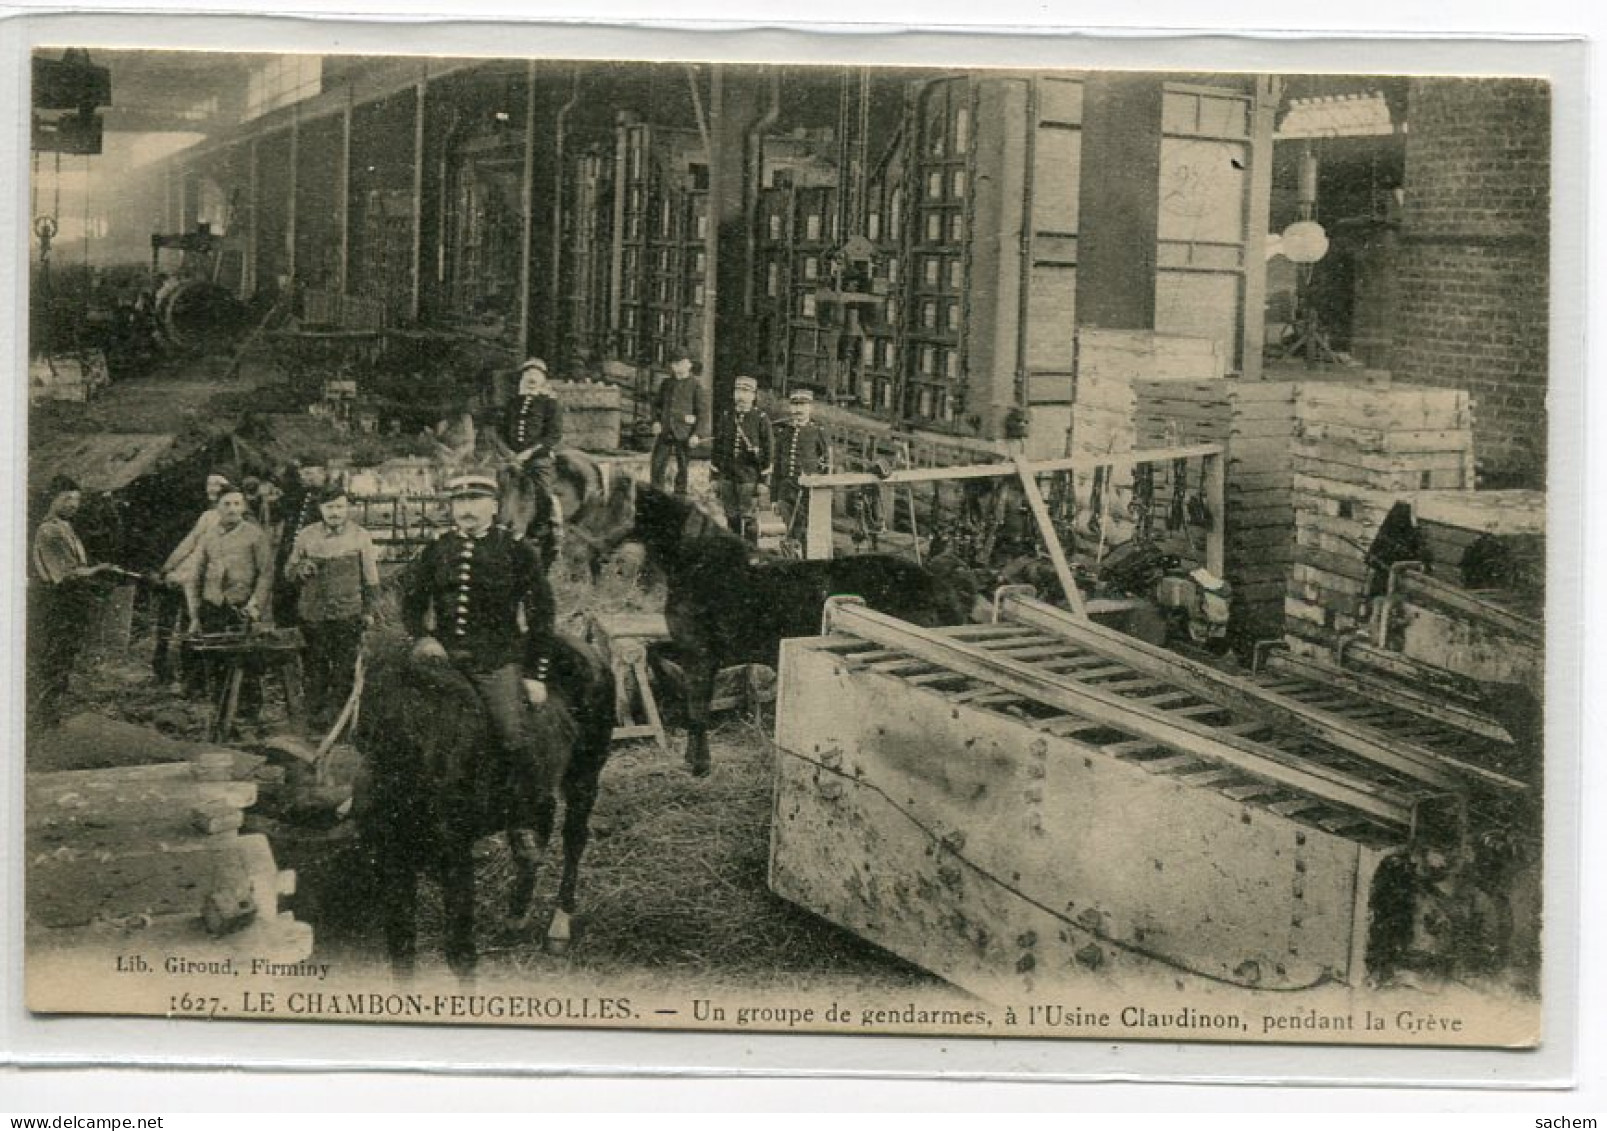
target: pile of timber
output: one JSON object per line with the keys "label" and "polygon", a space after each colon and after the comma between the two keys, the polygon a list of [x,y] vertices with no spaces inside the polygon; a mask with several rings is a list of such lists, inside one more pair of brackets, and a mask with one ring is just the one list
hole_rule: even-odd
{"label": "pile of timber", "polygon": [[1098,455],[1132,450],[1137,439],[1138,396],[1134,384],[1141,382],[1211,382],[1225,377],[1225,363],[1215,340],[1162,334],[1149,331],[1082,329],[1077,336],[1075,396],[1072,412],[1071,455]]}
{"label": "pile of timber", "polygon": [[[1083,329],[1077,335],[1075,390],[1071,413],[1069,455],[1100,456],[1129,451],[1139,446],[1137,384],[1161,382],[1209,383],[1223,379],[1226,367],[1214,340],[1161,334],[1150,331]],[[1103,527],[1120,542],[1132,496],[1130,475],[1123,473],[1110,483],[1103,496]],[[1073,473],[1073,489],[1080,513],[1091,516],[1095,476],[1094,471]]]}
{"label": "pile of timber", "polygon": [[1316,382],[1299,385],[1292,485],[1296,542],[1284,606],[1287,635],[1322,644],[1366,626],[1368,599],[1367,551],[1393,505],[1426,490],[1470,490],[1474,484],[1472,415],[1468,394],[1461,390]]}
{"label": "pile of timber", "polygon": [[564,445],[590,452],[611,452],[620,449],[623,400],[619,386],[606,383],[561,381],[551,383],[551,389],[564,410]]}
{"label": "pile of timber", "polygon": [[1414,498],[1414,519],[1424,541],[1428,567],[1436,576],[1475,587],[1478,567],[1468,553],[1481,541],[1497,540],[1520,572],[1514,587],[1540,594],[1544,591],[1544,543],[1546,516],[1546,493],[1528,490],[1500,490],[1496,491],[1427,491]]}
{"label": "pile of timber", "polygon": [[[202,960],[245,957],[294,962],[311,955],[313,928],[280,909],[280,900],[294,893],[295,874],[278,869],[267,837],[241,834],[245,810],[257,802],[258,778],[273,776],[263,757],[239,751],[174,743],[139,727],[84,716],[65,727],[82,741],[58,744],[92,769],[30,770],[25,779],[26,929],[28,945],[41,953],[137,946],[146,954],[175,953]],[[128,764],[137,747],[185,751],[183,760]]]}
{"label": "pile of timber", "polygon": [[[1249,640],[1281,636],[1288,574],[1294,559],[1293,469],[1289,455],[1296,422],[1297,384],[1283,381],[1145,381],[1135,382],[1138,441],[1146,448],[1208,443],[1223,444],[1225,452],[1224,574],[1233,585],[1235,622]],[[1168,513],[1174,492],[1188,492],[1189,483],[1172,483],[1170,467],[1154,469],[1157,522]]]}

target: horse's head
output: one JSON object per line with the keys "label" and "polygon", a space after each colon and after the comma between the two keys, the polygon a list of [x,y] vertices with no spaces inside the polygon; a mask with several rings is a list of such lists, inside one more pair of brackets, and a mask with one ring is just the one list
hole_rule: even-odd
{"label": "horse's head", "polygon": [[579,509],[568,529],[576,535],[599,557],[611,554],[626,542],[637,537],[638,483],[627,475],[622,474],[615,477],[606,490],[600,490],[595,497]]}
{"label": "horse's head", "polygon": [[627,541],[640,542],[661,566],[672,566],[681,558],[686,547],[697,543],[699,557],[705,556],[711,541],[728,543],[746,550],[746,544],[726,530],[710,512],[688,499],[620,475],[613,482],[602,505],[590,509],[579,528],[583,539],[599,557],[611,554]]}

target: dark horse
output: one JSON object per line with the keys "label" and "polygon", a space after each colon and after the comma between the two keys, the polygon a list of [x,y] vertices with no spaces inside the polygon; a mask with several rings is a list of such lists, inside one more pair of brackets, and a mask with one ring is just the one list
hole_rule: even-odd
{"label": "dark horse", "polygon": [[926,627],[965,622],[976,595],[975,582],[963,568],[939,561],[924,567],[896,556],[874,554],[827,560],[789,560],[756,557],[750,546],[689,500],[622,478],[614,483],[605,509],[586,516],[595,546],[606,552],[629,540],[644,543],[650,561],[666,578],[665,616],[672,643],[687,676],[688,764],[695,774],[709,772],[708,717],[717,673],[725,667],[748,662],[777,666],[782,638],[819,635],[826,598],[847,593],[861,597],[874,609]]}
{"label": "dark horse", "polygon": [[516,868],[508,905],[509,928],[519,931],[529,927],[539,863],[555,822],[558,796],[564,800],[563,867],[556,904],[545,936],[548,950],[560,953],[570,942],[579,868],[615,721],[613,678],[607,667],[588,647],[562,637],[548,677],[549,700],[528,719],[540,755],[535,764],[510,765],[499,749],[479,696],[462,673],[445,661],[415,661],[399,641],[373,658],[365,682],[355,743],[365,757],[367,778],[358,809],[359,826],[375,861],[390,962],[397,977],[411,976],[416,954],[416,904],[419,873],[432,871],[440,881],[447,923],[445,947],[448,964],[460,978],[471,978],[476,966],[474,844],[483,837],[506,831]]}

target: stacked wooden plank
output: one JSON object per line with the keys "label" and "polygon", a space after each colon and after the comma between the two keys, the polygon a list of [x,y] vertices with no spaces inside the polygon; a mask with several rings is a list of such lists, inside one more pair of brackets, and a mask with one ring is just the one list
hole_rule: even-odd
{"label": "stacked wooden plank", "polygon": [[1296,542],[1285,605],[1287,634],[1321,643],[1364,626],[1367,613],[1367,551],[1393,505],[1428,489],[1470,489],[1473,485],[1473,433],[1469,396],[1462,390],[1307,381],[1299,387],[1292,484]]}
{"label": "stacked wooden plank", "polygon": [[615,385],[598,382],[564,382],[551,383],[552,391],[564,410],[564,446],[591,452],[613,452],[620,448],[622,409],[621,390]]}
{"label": "stacked wooden plank", "polygon": [[[1138,434],[1138,395],[1134,386],[1143,382],[1213,382],[1223,378],[1225,370],[1218,346],[1213,340],[1159,334],[1152,331],[1086,329],[1078,330],[1074,403],[1071,407],[1070,455],[1103,456],[1141,446]],[[1124,472],[1108,485],[1102,496],[1100,523],[1106,537],[1114,543],[1126,540],[1133,480]],[[1092,470],[1072,474],[1072,490],[1084,522],[1093,519],[1096,475]]]}
{"label": "stacked wooden plank", "polygon": [[[1208,381],[1145,381],[1134,382],[1137,399],[1137,438],[1142,448],[1217,442],[1225,447],[1226,471],[1224,573],[1233,586],[1235,623],[1246,639],[1258,640],[1281,635],[1287,577],[1294,554],[1293,468],[1290,461],[1298,386],[1292,382],[1222,380]],[[1170,468],[1156,468],[1156,510],[1163,516],[1175,491],[1189,491],[1190,483],[1172,484]]]}
{"label": "stacked wooden plank", "polygon": [[1546,493],[1526,490],[1493,491],[1432,491],[1420,493],[1414,500],[1414,517],[1425,542],[1430,571],[1449,580],[1461,580],[1464,555],[1481,538],[1498,538],[1511,556],[1533,566],[1540,575],[1536,588],[1543,588]]}
{"label": "stacked wooden plank", "polygon": [[1215,340],[1160,334],[1150,331],[1085,329],[1078,331],[1075,391],[1072,419],[1072,454],[1098,455],[1133,449],[1137,438],[1136,421],[1138,403],[1134,382],[1172,381],[1193,382],[1221,380],[1226,370]]}
{"label": "stacked wooden plank", "polygon": [[266,837],[240,834],[245,809],[256,803],[257,783],[241,778],[256,774],[262,758],[214,748],[189,760],[26,775],[26,924],[31,952],[134,948],[151,955],[178,953],[197,960],[250,959],[297,962],[312,953],[312,928],[279,909],[280,899],[294,893],[294,873],[279,871]]}

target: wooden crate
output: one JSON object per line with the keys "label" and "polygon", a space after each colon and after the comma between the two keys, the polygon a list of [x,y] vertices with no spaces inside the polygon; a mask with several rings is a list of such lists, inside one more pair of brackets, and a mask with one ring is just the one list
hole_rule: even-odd
{"label": "wooden crate", "polygon": [[1294,989],[1333,979],[1356,986],[1361,981],[1373,874],[1396,849],[1376,840],[1365,844],[1123,760],[1090,731],[1086,740],[1045,732],[1018,718],[882,671],[852,667],[829,647],[835,638],[792,639],[783,643],[777,721],[778,769],[772,830],[770,885],[778,894],[984,998],[1111,988],[1139,973],[1164,974],[1168,985],[1255,982],[1262,989]]}

